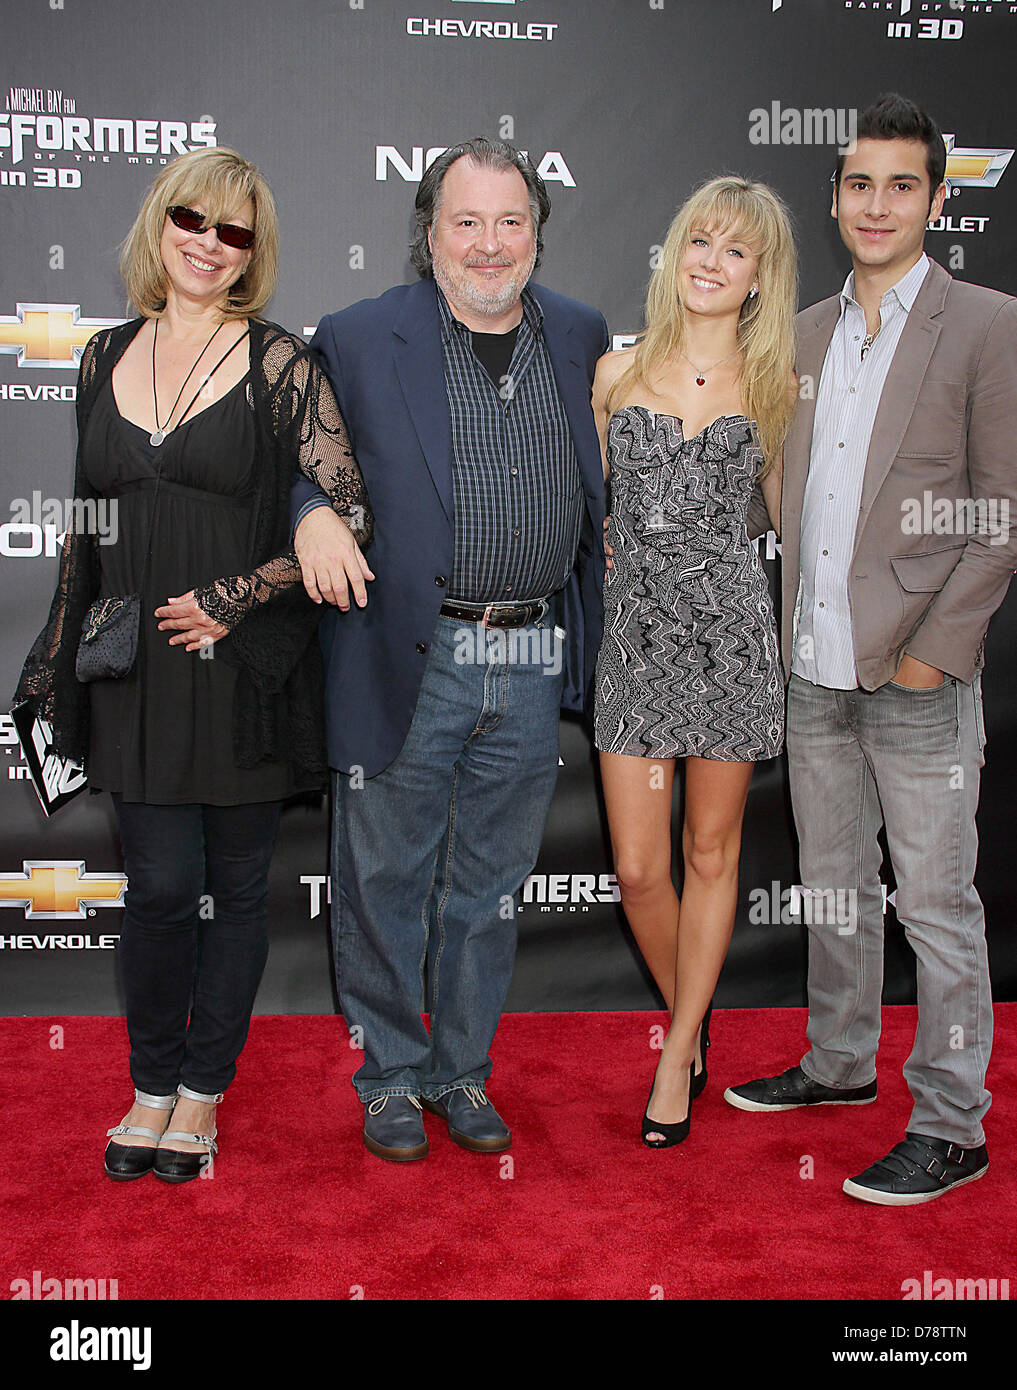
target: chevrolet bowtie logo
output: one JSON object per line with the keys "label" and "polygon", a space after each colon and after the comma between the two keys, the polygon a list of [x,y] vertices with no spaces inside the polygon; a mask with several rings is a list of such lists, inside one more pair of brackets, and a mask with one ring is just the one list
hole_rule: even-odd
{"label": "chevrolet bowtie logo", "polygon": [[0,907],[24,907],[26,919],[85,919],[89,908],[106,907],[122,907],[127,880],[125,874],[110,874],[84,873],[84,861],[23,861],[23,873],[0,873]]}
{"label": "chevrolet bowtie logo", "polygon": [[1012,149],[955,148],[955,135],[943,135],[947,153],[945,179],[948,185],[966,187],[996,187],[1014,153]]}
{"label": "chevrolet bowtie logo", "polygon": [[81,319],[79,305],[18,302],[16,316],[0,315],[0,354],[17,354],[19,366],[42,368],[64,368],[77,369],[84,346],[99,328],[118,326],[124,319]]}

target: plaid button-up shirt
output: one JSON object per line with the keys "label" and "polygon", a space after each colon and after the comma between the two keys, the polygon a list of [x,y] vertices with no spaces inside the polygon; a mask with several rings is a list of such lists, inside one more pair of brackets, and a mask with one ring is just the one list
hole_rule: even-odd
{"label": "plaid button-up shirt", "polygon": [[542,331],[543,311],[526,289],[522,296],[522,318],[508,372],[496,386],[474,353],[470,330],[455,317],[438,289],[445,375],[451,416],[453,493],[455,514],[454,558],[447,596],[475,603],[524,601],[543,597],[563,587],[575,563],[582,513],[582,485],[566,413],[559,396]]}

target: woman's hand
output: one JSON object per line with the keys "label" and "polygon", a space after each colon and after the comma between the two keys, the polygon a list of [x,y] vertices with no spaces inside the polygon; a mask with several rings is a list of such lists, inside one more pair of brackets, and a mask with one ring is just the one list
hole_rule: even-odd
{"label": "woman's hand", "polygon": [[155,610],[155,616],[163,620],[158,623],[158,630],[176,630],[176,635],[169,638],[169,645],[185,645],[185,651],[192,651],[207,646],[228,635],[229,629],[209,617],[197,604],[193,589],[181,596],[168,598],[167,604]]}
{"label": "woman's hand", "polygon": [[613,548],[609,543],[607,539],[607,534],[611,519],[610,515],[606,515],[604,522],[604,537],[603,541],[604,547],[606,569],[610,570],[613,569]]}
{"label": "woman's hand", "polygon": [[349,527],[330,507],[320,506],[309,512],[298,525],[294,538],[294,548],[301,567],[304,586],[310,598],[319,604],[324,600],[347,612],[350,605],[349,592],[351,588],[357,607],[364,607],[367,602],[366,580],[373,580],[374,576]]}

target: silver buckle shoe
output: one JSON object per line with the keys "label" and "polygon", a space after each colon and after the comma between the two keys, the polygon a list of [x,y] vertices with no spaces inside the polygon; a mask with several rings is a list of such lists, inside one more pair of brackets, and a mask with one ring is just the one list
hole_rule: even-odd
{"label": "silver buckle shoe", "polygon": [[[128,1125],[126,1115],[119,1125],[107,1131],[107,1138],[111,1141],[107,1144],[104,1159],[104,1170],[109,1177],[116,1181],[127,1181],[143,1176],[153,1168],[157,1146],[163,1136],[149,1127]],[[146,1093],[135,1088],[135,1102],[148,1108],[172,1112],[177,1100],[177,1094],[163,1096]],[[153,1140],[153,1145],[124,1145],[113,1142],[114,1136],[127,1135]]]}
{"label": "silver buckle shoe", "polygon": [[[217,1129],[213,1126],[211,1135],[172,1130],[167,1130],[161,1137],[161,1142],[155,1153],[153,1169],[156,1176],[170,1183],[182,1183],[196,1178],[212,1166],[213,1156],[219,1151],[216,1143]],[[224,1098],[224,1093],[209,1094],[197,1092],[180,1083],[178,1090],[178,1097],[206,1104],[220,1104]],[[166,1146],[166,1140],[206,1145],[204,1153],[171,1149]]]}

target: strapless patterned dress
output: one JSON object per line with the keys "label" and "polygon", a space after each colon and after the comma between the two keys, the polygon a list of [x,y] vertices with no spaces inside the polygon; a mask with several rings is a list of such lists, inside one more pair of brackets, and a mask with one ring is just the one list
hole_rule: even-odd
{"label": "strapless patterned dress", "polygon": [[608,540],[615,553],[605,583],[605,624],[595,683],[595,743],[604,752],[663,758],[694,756],[729,761],[757,761],[776,757],[783,747],[784,687],[772,601],[760,557],[747,537],[746,514],[763,458],[755,422],[742,415],[723,416],[687,440],[679,418],[628,405],[612,415],[607,433],[612,495]]}

